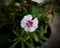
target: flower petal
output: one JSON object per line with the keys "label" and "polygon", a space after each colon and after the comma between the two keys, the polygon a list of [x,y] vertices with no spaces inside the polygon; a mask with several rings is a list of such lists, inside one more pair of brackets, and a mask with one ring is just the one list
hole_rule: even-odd
{"label": "flower petal", "polygon": [[24,28],[26,24],[27,21],[23,19],[21,21],[21,27]]}
{"label": "flower petal", "polygon": [[29,29],[26,25],[24,29],[27,33],[29,30]]}
{"label": "flower petal", "polygon": [[27,21],[28,20],[32,20],[32,15],[29,14],[29,15],[24,16],[23,20]]}
{"label": "flower petal", "polygon": [[31,0],[38,3],[41,3],[45,0]]}
{"label": "flower petal", "polygon": [[34,28],[38,28],[38,19],[36,17],[33,21],[33,26]]}
{"label": "flower petal", "polygon": [[35,31],[36,28],[34,27],[30,27],[29,30],[29,32],[31,32]]}
{"label": "flower petal", "polygon": [[38,27],[38,25],[34,24],[33,27],[37,29]]}
{"label": "flower petal", "polygon": [[26,23],[22,22],[21,21],[21,26],[23,29],[26,25]]}
{"label": "flower petal", "polygon": [[33,20],[32,20],[34,24],[38,24],[38,19],[36,18]]}

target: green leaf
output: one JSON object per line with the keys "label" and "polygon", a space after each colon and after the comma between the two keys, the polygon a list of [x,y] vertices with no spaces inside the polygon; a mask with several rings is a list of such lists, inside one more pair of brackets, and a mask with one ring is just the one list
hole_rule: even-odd
{"label": "green leaf", "polygon": [[29,34],[25,39],[25,41],[29,39],[30,39],[30,38]]}
{"label": "green leaf", "polygon": [[43,45],[44,44],[42,40],[38,41]]}
{"label": "green leaf", "polygon": [[31,12],[34,18],[35,17],[40,18],[42,15],[42,9],[39,7],[41,6],[39,6],[35,4],[35,6],[34,4],[31,8],[32,11]]}
{"label": "green leaf", "polygon": [[26,46],[27,44],[28,48],[34,48],[34,46],[32,42],[31,43],[27,42],[26,41]]}
{"label": "green leaf", "polygon": [[22,48],[24,48],[24,43],[22,41]]}
{"label": "green leaf", "polygon": [[43,40],[49,40],[45,37],[42,37]]}
{"label": "green leaf", "polygon": [[27,10],[23,5],[23,10],[24,10],[26,14],[28,14]]}
{"label": "green leaf", "polygon": [[42,26],[40,29],[40,33],[38,33],[42,36],[41,37],[45,35],[43,34],[47,32],[47,29]]}
{"label": "green leaf", "polygon": [[33,42],[31,42],[31,48],[35,48]]}
{"label": "green leaf", "polygon": [[38,40],[38,35],[35,33],[33,33],[33,38],[34,38],[37,43],[39,39]]}
{"label": "green leaf", "polygon": [[28,47],[31,48],[31,44],[27,42],[25,42]]}
{"label": "green leaf", "polygon": [[16,42],[12,44],[9,48],[15,48],[15,47],[18,43],[18,41],[16,41]]}
{"label": "green leaf", "polygon": [[20,36],[14,29],[13,32],[16,36]]}

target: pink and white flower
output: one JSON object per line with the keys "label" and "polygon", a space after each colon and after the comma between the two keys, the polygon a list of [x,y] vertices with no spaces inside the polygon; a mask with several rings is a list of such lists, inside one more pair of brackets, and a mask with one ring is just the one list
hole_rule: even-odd
{"label": "pink and white flower", "polygon": [[24,30],[28,32],[32,32],[36,30],[38,27],[38,19],[36,17],[33,21],[32,19],[32,15],[29,14],[25,16],[24,17],[21,21],[21,27],[25,29]]}
{"label": "pink and white flower", "polygon": [[44,2],[44,0],[31,0],[34,2],[40,3]]}

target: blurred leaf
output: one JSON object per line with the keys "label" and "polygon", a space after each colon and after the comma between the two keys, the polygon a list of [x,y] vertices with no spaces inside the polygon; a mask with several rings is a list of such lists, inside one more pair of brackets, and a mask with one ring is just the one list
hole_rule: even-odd
{"label": "blurred leaf", "polygon": [[34,48],[34,47],[33,43],[29,42],[31,43],[28,42],[25,42],[28,47],[29,48]]}
{"label": "blurred leaf", "polygon": [[42,37],[43,40],[49,40],[45,37]]}
{"label": "blurred leaf", "polygon": [[25,48],[23,41],[22,43],[22,47],[20,48]]}
{"label": "blurred leaf", "polygon": [[38,41],[41,43],[42,46],[44,44],[42,40]]}
{"label": "blurred leaf", "polygon": [[15,47],[19,42],[17,40],[16,42],[12,44],[9,48],[15,48]]}
{"label": "blurred leaf", "polygon": [[23,10],[24,10],[26,14],[28,14],[27,10],[23,5]]}
{"label": "blurred leaf", "polygon": [[33,37],[36,42],[38,42],[39,39],[37,34],[35,33],[33,33]]}
{"label": "blurred leaf", "polygon": [[31,47],[34,48],[35,48],[33,42],[31,42]]}
{"label": "blurred leaf", "polygon": [[32,11],[31,12],[33,16],[34,17],[40,18],[38,17],[42,16],[42,11],[41,13],[42,9],[40,9],[40,6],[39,6],[35,4],[36,5],[32,5],[31,9]]}
{"label": "blurred leaf", "polygon": [[30,38],[29,34],[25,39],[25,41],[29,39],[30,39]]}
{"label": "blurred leaf", "polygon": [[20,36],[19,33],[13,30],[13,32],[16,36]]}
{"label": "blurred leaf", "polygon": [[31,48],[31,44],[27,42],[25,42],[28,47],[29,48]]}

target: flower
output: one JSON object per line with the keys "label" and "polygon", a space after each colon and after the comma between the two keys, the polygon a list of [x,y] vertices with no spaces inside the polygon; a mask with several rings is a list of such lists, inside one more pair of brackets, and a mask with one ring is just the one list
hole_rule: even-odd
{"label": "flower", "polygon": [[32,15],[29,14],[25,16],[24,17],[21,21],[21,27],[25,29],[24,30],[28,32],[32,32],[36,30],[38,27],[38,19],[36,17],[33,21],[32,19]]}
{"label": "flower", "polygon": [[34,2],[40,3],[44,2],[44,0],[31,0]]}

